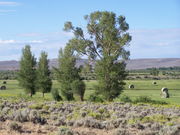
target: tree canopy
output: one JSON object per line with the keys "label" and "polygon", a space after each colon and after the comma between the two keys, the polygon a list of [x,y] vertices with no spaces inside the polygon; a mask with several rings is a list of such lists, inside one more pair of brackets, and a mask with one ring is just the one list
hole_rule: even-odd
{"label": "tree canopy", "polygon": [[127,74],[125,71],[125,65],[124,61],[120,62],[117,60],[125,60],[129,58],[130,53],[126,49],[127,45],[128,47],[131,40],[131,37],[127,31],[129,28],[128,22],[127,24],[124,16],[120,16],[116,17],[116,14],[112,12],[102,11],[104,12],[96,11],[84,17],[87,22],[87,34],[85,34],[82,28],[78,27],[74,27],[71,22],[66,22],[64,26],[64,31],[70,31],[74,33],[74,37],[69,42],[72,48],[80,55],[86,55],[89,59],[93,60],[97,60],[95,68],[96,74],[99,84],[98,88],[98,93],[103,95],[107,100],[111,100],[119,95],[121,92],[125,83],[123,81]]}
{"label": "tree canopy", "polygon": [[20,86],[22,86],[25,90],[26,93],[30,94],[31,97],[34,93],[35,95],[36,89],[36,60],[34,56],[33,54],[32,56],[31,50],[29,45],[26,45],[22,50],[22,56],[20,62],[20,69],[18,73],[18,79]]}
{"label": "tree canopy", "polygon": [[41,56],[40,56],[38,65],[37,70],[37,77],[38,87],[43,94],[43,98],[44,97],[44,93],[47,93],[51,91],[52,84],[52,80],[50,74],[51,74],[48,63],[49,63],[49,59],[48,61],[47,56],[48,56],[46,52],[41,52]]}

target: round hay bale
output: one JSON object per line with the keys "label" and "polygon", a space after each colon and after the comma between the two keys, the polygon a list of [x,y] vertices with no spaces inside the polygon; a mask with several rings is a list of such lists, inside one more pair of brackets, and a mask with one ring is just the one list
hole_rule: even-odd
{"label": "round hay bale", "polygon": [[158,83],[155,81],[153,81],[152,84],[155,85]]}
{"label": "round hay bale", "polygon": [[134,89],[134,85],[132,83],[130,86],[129,84],[129,89]]}
{"label": "round hay bale", "polygon": [[5,81],[3,81],[3,84],[7,84],[7,82]]}
{"label": "round hay bale", "polygon": [[6,90],[6,86],[1,86],[0,89],[2,90]]}
{"label": "round hay bale", "polygon": [[168,88],[164,87],[160,90],[163,92],[168,92]]}
{"label": "round hay bale", "polygon": [[161,89],[161,92],[162,98],[169,98],[168,88],[164,87]]}

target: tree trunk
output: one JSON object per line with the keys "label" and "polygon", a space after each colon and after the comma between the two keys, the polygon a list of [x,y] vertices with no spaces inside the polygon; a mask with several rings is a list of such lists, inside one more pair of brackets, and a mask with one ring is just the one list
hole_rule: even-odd
{"label": "tree trunk", "polygon": [[81,101],[84,101],[83,96],[80,96]]}
{"label": "tree trunk", "polygon": [[43,99],[44,97],[44,92],[42,93],[43,95]]}
{"label": "tree trunk", "polygon": [[32,99],[32,93],[31,91],[30,96]]}

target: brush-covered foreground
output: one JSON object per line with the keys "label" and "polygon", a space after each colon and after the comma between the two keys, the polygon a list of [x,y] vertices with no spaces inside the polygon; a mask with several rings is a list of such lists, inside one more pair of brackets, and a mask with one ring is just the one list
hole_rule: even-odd
{"label": "brush-covered foreground", "polygon": [[113,103],[101,103],[79,102],[57,102],[53,101],[41,102],[28,101],[21,99],[17,99],[9,98],[8,100],[0,99],[0,135],[18,134],[41,135],[46,135],[44,134],[53,135],[180,135],[180,106],[167,105],[155,106],[150,105],[146,104],[138,104],[134,105],[129,103],[111,102]]}
{"label": "brush-covered foreground", "polygon": [[[113,102],[97,103],[92,103],[87,101],[83,102],[54,102],[50,93],[45,94],[45,98],[42,98],[42,94],[38,92],[31,98],[27,95],[24,94],[23,89],[18,86],[18,82],[14,80],[14,81],[7,80],[7,85],[6,83],[7,90],[0,90],[0,135],[22,134],[27,135],[27,134],[32,135],[180,135],[180,85],[179,80],[156,80],[157,84],[153,85],[151,80],[126,81],[127,84],[122,95]],[[92,86],[98,82],[95,81],[86,81],[87,86],[85,96],[85,101],[94,91],[94,87]],[[162,99],[160,96],[160,91],[163,86],[169,88],[170,98],[168,99]],[[128,101],[126,95],[134,102],[128,103],[124,103],[121,101]],[[58,84],[55,80],[53,83],[53,88],[58,88]],[[128,86],[132,84],[136,87],[133,89],[129,89]],[[146,97],[138,98],[140,96],[148,96],[150,99]],[[141,103],[145,101],[149,103]]]}

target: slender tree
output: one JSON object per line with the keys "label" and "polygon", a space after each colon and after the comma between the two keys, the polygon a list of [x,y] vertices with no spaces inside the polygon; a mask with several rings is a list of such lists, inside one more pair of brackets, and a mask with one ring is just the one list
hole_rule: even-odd
{"label": "slender tree", "polygon": [[[74,33],[75,37],[69,41],[72,46],[77,52],[78,54],[83,55],[87,55],[89,59],[97,60],[95,69],[97,78],[99,82],[98,89],[99,94],[102,94],[106,99],[111,101],[121,93],[125,83],[123,81],[127,74],[125,71],[125,64],[124,60],[128,59],[130,53],[124,48],[129,45],[130,40],[131,42],[131,37],[127,31],[129,29],[129,25],[126,22],[124,16],[120,16],[116,17],[115,13],[106,11],[102,12],[97,11],[85,16],[85,20],[87,21],[87,31],[89,35],[87,39],[81,27],[74,27],[71,22],[66,22],[64,26],[64,31],[71,31]],[[118,62],[121,58],[122,62]]]}
{"label": "slender tree", "polygon": [[18,73],[18,79],[20,86],[22,86],[25,90],[26,93],[30,94],[31,98],[34,93],[35,95],[36,89],[36,60],[34,56],[32,55],[31,50],[29,45],[26,45],[25,48],[22,49],[22,56],[20,62],[20,69]]}
{"label": "slender tree", "polygon": [[[77,57],[76,55],[75,57],[74,50],[71,45],[71,44],[68,43],[64,49],[60,49],[59,54],[59,59],[58,57],[59,62],[59,66],[58,69],[55,69],[57,78],[60,84],[60,90],[62,95],[65,99],[66,100],[74,100],[74,95],[79,95],[81,100],[83,100],[84,93],[85,89],[85,85],[83,81],[81,80],[80,73],[80,69],[76,67],[76,63]],[[75,87],[77,88],[74,88]]]}
{"label": "slender tree", "polygon": [[40,55],[37,71],[37,82],[38,82],[37,84],[40,91],[42,92],[44,98],[44,93],[47,93],[51,91],[52,84],[52,80],[50,76],[50,72],[49,65],[48,66],[49,60],[48,62],[47,56],[48,56],[46,52],[41,52],[41,57]]}

